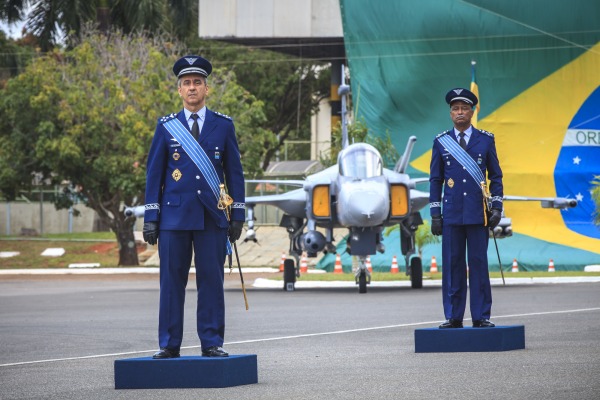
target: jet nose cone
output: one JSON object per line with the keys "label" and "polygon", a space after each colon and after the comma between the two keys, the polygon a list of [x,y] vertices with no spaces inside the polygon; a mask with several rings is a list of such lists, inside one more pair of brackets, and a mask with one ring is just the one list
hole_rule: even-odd
{"label": "jet nose cone", "polygon": [[345,227],[372,227],[381,225],[385,222],[389,215],[390,203],[388,183],[383,176],[375,178],[349,182],[341,182],[337,198],[337,214],[340,224]]}
{"label": "jet nose cone", "polygon": [[375,226],[381,224],[387,216],[389,208],[389,203],[380,193],[373,191],[368,191],[361,193],[354,193],[350,198],[349,207],[355,220],[355,225],[368,226]]}

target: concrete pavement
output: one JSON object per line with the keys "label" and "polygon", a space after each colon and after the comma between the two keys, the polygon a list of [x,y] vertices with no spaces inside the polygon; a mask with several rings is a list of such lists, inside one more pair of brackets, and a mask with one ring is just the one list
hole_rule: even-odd
{"label": "concrete pavement", "polygon": [[[116,359],[149,356],[156,348],[158,282],[154,274],[124,275],[28,276],[20,275],[0,278],[0,398],[5,399],[298,399],[454,399],[475,398],[498,399],[593,399],[600,391],[600,382],[597,378],[600,362],[600,294],[598,283],[549,284],[495,286],[492,320],[501,325],[524,324],[527,349],[500,353],[414,353],[414,329],[437,326],[442,318],[439,287],[426,287],[422,289],[372,287],[366,295],[359,295],[354,288],[326,288],[302,289],[291,293],[278,289],[248,288],[250,311],[245,310],[241,291],[236,288],[226,290],[227,317],[226,348],[233,354],[258,354],[259,384],[220,389],[114,390],[113,363]],[[199,354],[198,341],[195,331],[195,281],[190,279],[182,355]]]}

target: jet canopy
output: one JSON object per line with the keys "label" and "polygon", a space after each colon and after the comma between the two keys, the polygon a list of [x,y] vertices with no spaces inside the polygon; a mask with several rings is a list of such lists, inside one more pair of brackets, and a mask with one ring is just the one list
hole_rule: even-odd
{"label": "jet canopy", "polygon": [[350,145],[339,154],[338,162],[339,166],[339,172],[341,176],[364,179],[383,175],[383,166],[382,157],[375,147],[365,143],[359,143]]}

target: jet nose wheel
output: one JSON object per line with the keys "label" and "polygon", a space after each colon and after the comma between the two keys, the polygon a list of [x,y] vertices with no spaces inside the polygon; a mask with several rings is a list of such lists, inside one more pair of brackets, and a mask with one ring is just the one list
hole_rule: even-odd
{"label": "jet nose wheel", "polygon": [[359,274],[358,279],[359,293],[364,294],[362,293],[367,293],[367,275],[365,271],[361,271]]}

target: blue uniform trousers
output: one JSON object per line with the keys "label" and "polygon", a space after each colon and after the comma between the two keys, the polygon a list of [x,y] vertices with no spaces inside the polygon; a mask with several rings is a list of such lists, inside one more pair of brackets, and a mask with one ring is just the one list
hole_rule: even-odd
{"label": "blue uniform trousers", "polygon": [[160,296],[159,319],[159,347],[179,349],[182,343],[183,333],[185,291],[188,279],[193,249],[196,272],[197,296],[197,331],[203,349],[213,346],[222,346],[224,341],[225,319],[224,291],[223,287],[226,250],[227,229],[219,228],[209,215],[205,215],[204,230],[160,230],[158,243],[160,260]]}
{"label": "blue uniform trousers", "polygon": [[467,291],[467,264],[469,269],[468,274],[470,298],[470,308],[472,320],[490,319],[492,300],[489,278],[487,255],[488,242],[489,238],[488,228],[482,225],[454,225],[444,224],[442,235],[442,290],[445,319],[463,320],[466,305]]}

